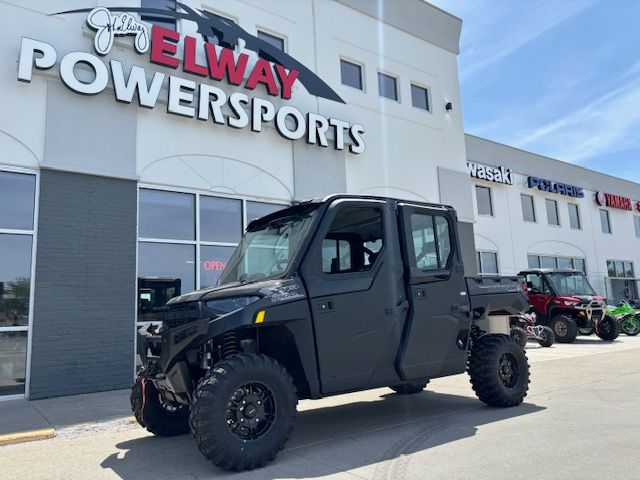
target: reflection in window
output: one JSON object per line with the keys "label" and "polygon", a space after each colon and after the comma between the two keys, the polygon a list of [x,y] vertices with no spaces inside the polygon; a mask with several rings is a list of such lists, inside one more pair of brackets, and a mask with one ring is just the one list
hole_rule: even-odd
{"label": "reflection in window", "polygon": [[236,247],[214,246],[203,245],[200,249],[200,288],[204,288],[216,285],[221,274],[226,267],[229,260]]}
{"label": "reflection in window", "polygon": [[23,394],[25,390],[26,359],[27,343],[27,331],[12,331],[10,332],[0,332],[0,396],[9,395]]}
{"label": "reflection in window", "polygon": [[190,194],[156,190],[140,189],[139,194],[139,236],[145,238],[191,240],[195,239],[195,202],[194,195]]}
{"label": "reflection in window", "polygon": [[479,250],[476,254],[476,259],[479,275],[494,275],[499,273],[498,264],[497,253],[493,252],[481,252]]}
{"label": "reflection in window", "polygon": [[246,201],[247,215],[247,223],[249,223],[253,220],[260,218],[269,214],[280,210],[287,207],[286,205],[267,203],[262,202]]}
{"label": "reflection in window", "polygon": [[[415,256],[416,267],[424,271],[442,269],[447,268],[451,251],[451,244],[449,227],[446,219],[441,216],[435,216],[419,213],[411,213],[411,230],[413,245]],[[437,235],[433,232],[437,231]]]}
{"label": "reflection in window", "polygon": [[171,280],[178,278],[181,280],[181,287],[182,293],[186,293],[195,290],[195,247],[191,245],[139,242],[138,261],[138,277],[149,279],[163,278]]}
{"label": "reflection in window", "polygon": [[493,208],[491,194],[491,189],[488,187],[476,186],[476,195],[478,214],[492,216],[493,214]]}
{"label": "reflection in window", "polygon": [[33,230],[33,223],[36,179],[35,175],[17,173],[0,171],[0,229],[29,230]]}
{"label": "reflection in window", "polygon": [[257,33],[257,37],[262,40],[266,42],[280,50],[284,52],[285,50],[285,40],[282,38],[266,32],[258,30]]}
{"label": "reflection in window", "polygon": [[0,327],[28,326],[30,287],[32,239],[31,235],[0,234],[0,291]]}
{"label": "reflection in window", "polygon": [[229,243],[235,243],[239,242],[242,234],[242,204],[241,200],[223,198],[200,196],[200,239],[203,241],[211,241]]}
{"label": "reflection in window", "polygon": [[337,213],[323,242],[322,249],[322,257],[323,271],[330,274],[369,271],[373,265],[383,246],[383,232],[382,213],[379,208],[369,207],[345,207]]}

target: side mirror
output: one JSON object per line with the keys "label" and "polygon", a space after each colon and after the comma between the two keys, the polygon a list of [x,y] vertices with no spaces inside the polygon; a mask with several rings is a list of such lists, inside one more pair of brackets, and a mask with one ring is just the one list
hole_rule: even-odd
{"label": "side mirror", "polygon": [[529,281],[526,282],[527,290],[527,291],[531,292],[533,289],[533,283]]}

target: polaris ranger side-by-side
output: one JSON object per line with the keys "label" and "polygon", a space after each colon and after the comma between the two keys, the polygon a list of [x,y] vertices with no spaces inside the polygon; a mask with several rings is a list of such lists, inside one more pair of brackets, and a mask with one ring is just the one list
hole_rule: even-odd
{"label": "polaris ranger side-by-side", "polygon": [[539,323],[550,327],[554,332],[556,342],[567,343],[573,343],[579,331],[590,332],[595,331],[602,340],[611,341],[618,337],[620,330],[619,323],[611,317],[605,315],[605,309],[606,305],[602,297],[597,295],[588,281],[583,272],[569,269],[552,269],[538,268],[520,272],[519,275],[525,277],[531,306],[531,310],[535,312]]}
{"label": "polaris ranger side-by-side", "polygon": [[388,386],[400,394],[420,393],[430,379],[468,371],[474,391],[482,401],[491,406],[508,407],[519,405],[528,391],[529,367],[524,350],[509,337],[509,317],[529,308],[518,277],[464,277],[455,212],[451,207],[376,197],[336,195],[324,199],[302,203],[253,221],[222,274],[219,286],[179,296],[169,301],[160,333],[145,336],[144,364],[131,391],[132,408],[139,423],[156,435],[175,435],[191,431],[201,452],[213,463],[228,470],[246,470],[262,466],[281,452],[293,429],[297,400]]}

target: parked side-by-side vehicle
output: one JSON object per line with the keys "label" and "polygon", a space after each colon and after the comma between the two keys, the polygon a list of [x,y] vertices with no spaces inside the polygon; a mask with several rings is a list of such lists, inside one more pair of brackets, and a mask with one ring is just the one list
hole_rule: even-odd
{"label": "parked side-by-side vehicle", "polygon": [[595,331],[602,340],[611,341],[618,337],[620,330],[619,322],[606,314],[606,305],[602,297],[596,294],[583,272],[574,270],[556,269],[546,269],[531,269],[518,273],[525,278],[532,311],[535,313],[539,324],[551,327],[556,341],[562,343],[572,343],[579,332]]}
{"label": "parked side-by-side vehicle", "polygon": [[528,391],[529,369],[525,351],[509,337],[509,317],[527,310],[529,304],[518,277],[465,277],[455,214],[452,207],[377,197],[336,195],[327,198],[301,203],[251,222],[216,287],[181,295],[168,302],[160,332],[152,334],[145,330],[144,366],[137,377],[131,393],[132,407],[138,423],[157,435],[175,435],[191,431],[201,452],[213,463],[228,470],[245,470],[263,466],[283,449],[293,429],[298,399],[308,399],[387,386],[400,394],[420,393],[430,379],[468,371],[475,394],[487,405],[507,408],[520,404]]}

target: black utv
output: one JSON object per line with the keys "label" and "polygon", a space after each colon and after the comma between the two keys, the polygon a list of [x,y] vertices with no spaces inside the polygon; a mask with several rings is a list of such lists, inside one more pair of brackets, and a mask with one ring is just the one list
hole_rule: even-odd
{"label": "black utv", "polygon": [[192,432],[200,451],[213,463],[227,470],[247,470],[262,466],[282,451],[294,427],[297,401],[386,386],[401,394],[419,393],[432,378],[468,372],[478,398],[490,406],[511,407],[521,403],[529,388],[529,367],[524,350],[509,337],[509,317],[529,308],[518,277],[481,277],[465,279],[458,238],[456,213],[451,207],[384,198],[338,195],[319,200],[301,203],[251,222],[245,235],[215,287],[179,296],[168,302],[159,333],[144,336],[144,366],[137,377],[130,397],[137,422],[154,434],[166,436]]}

